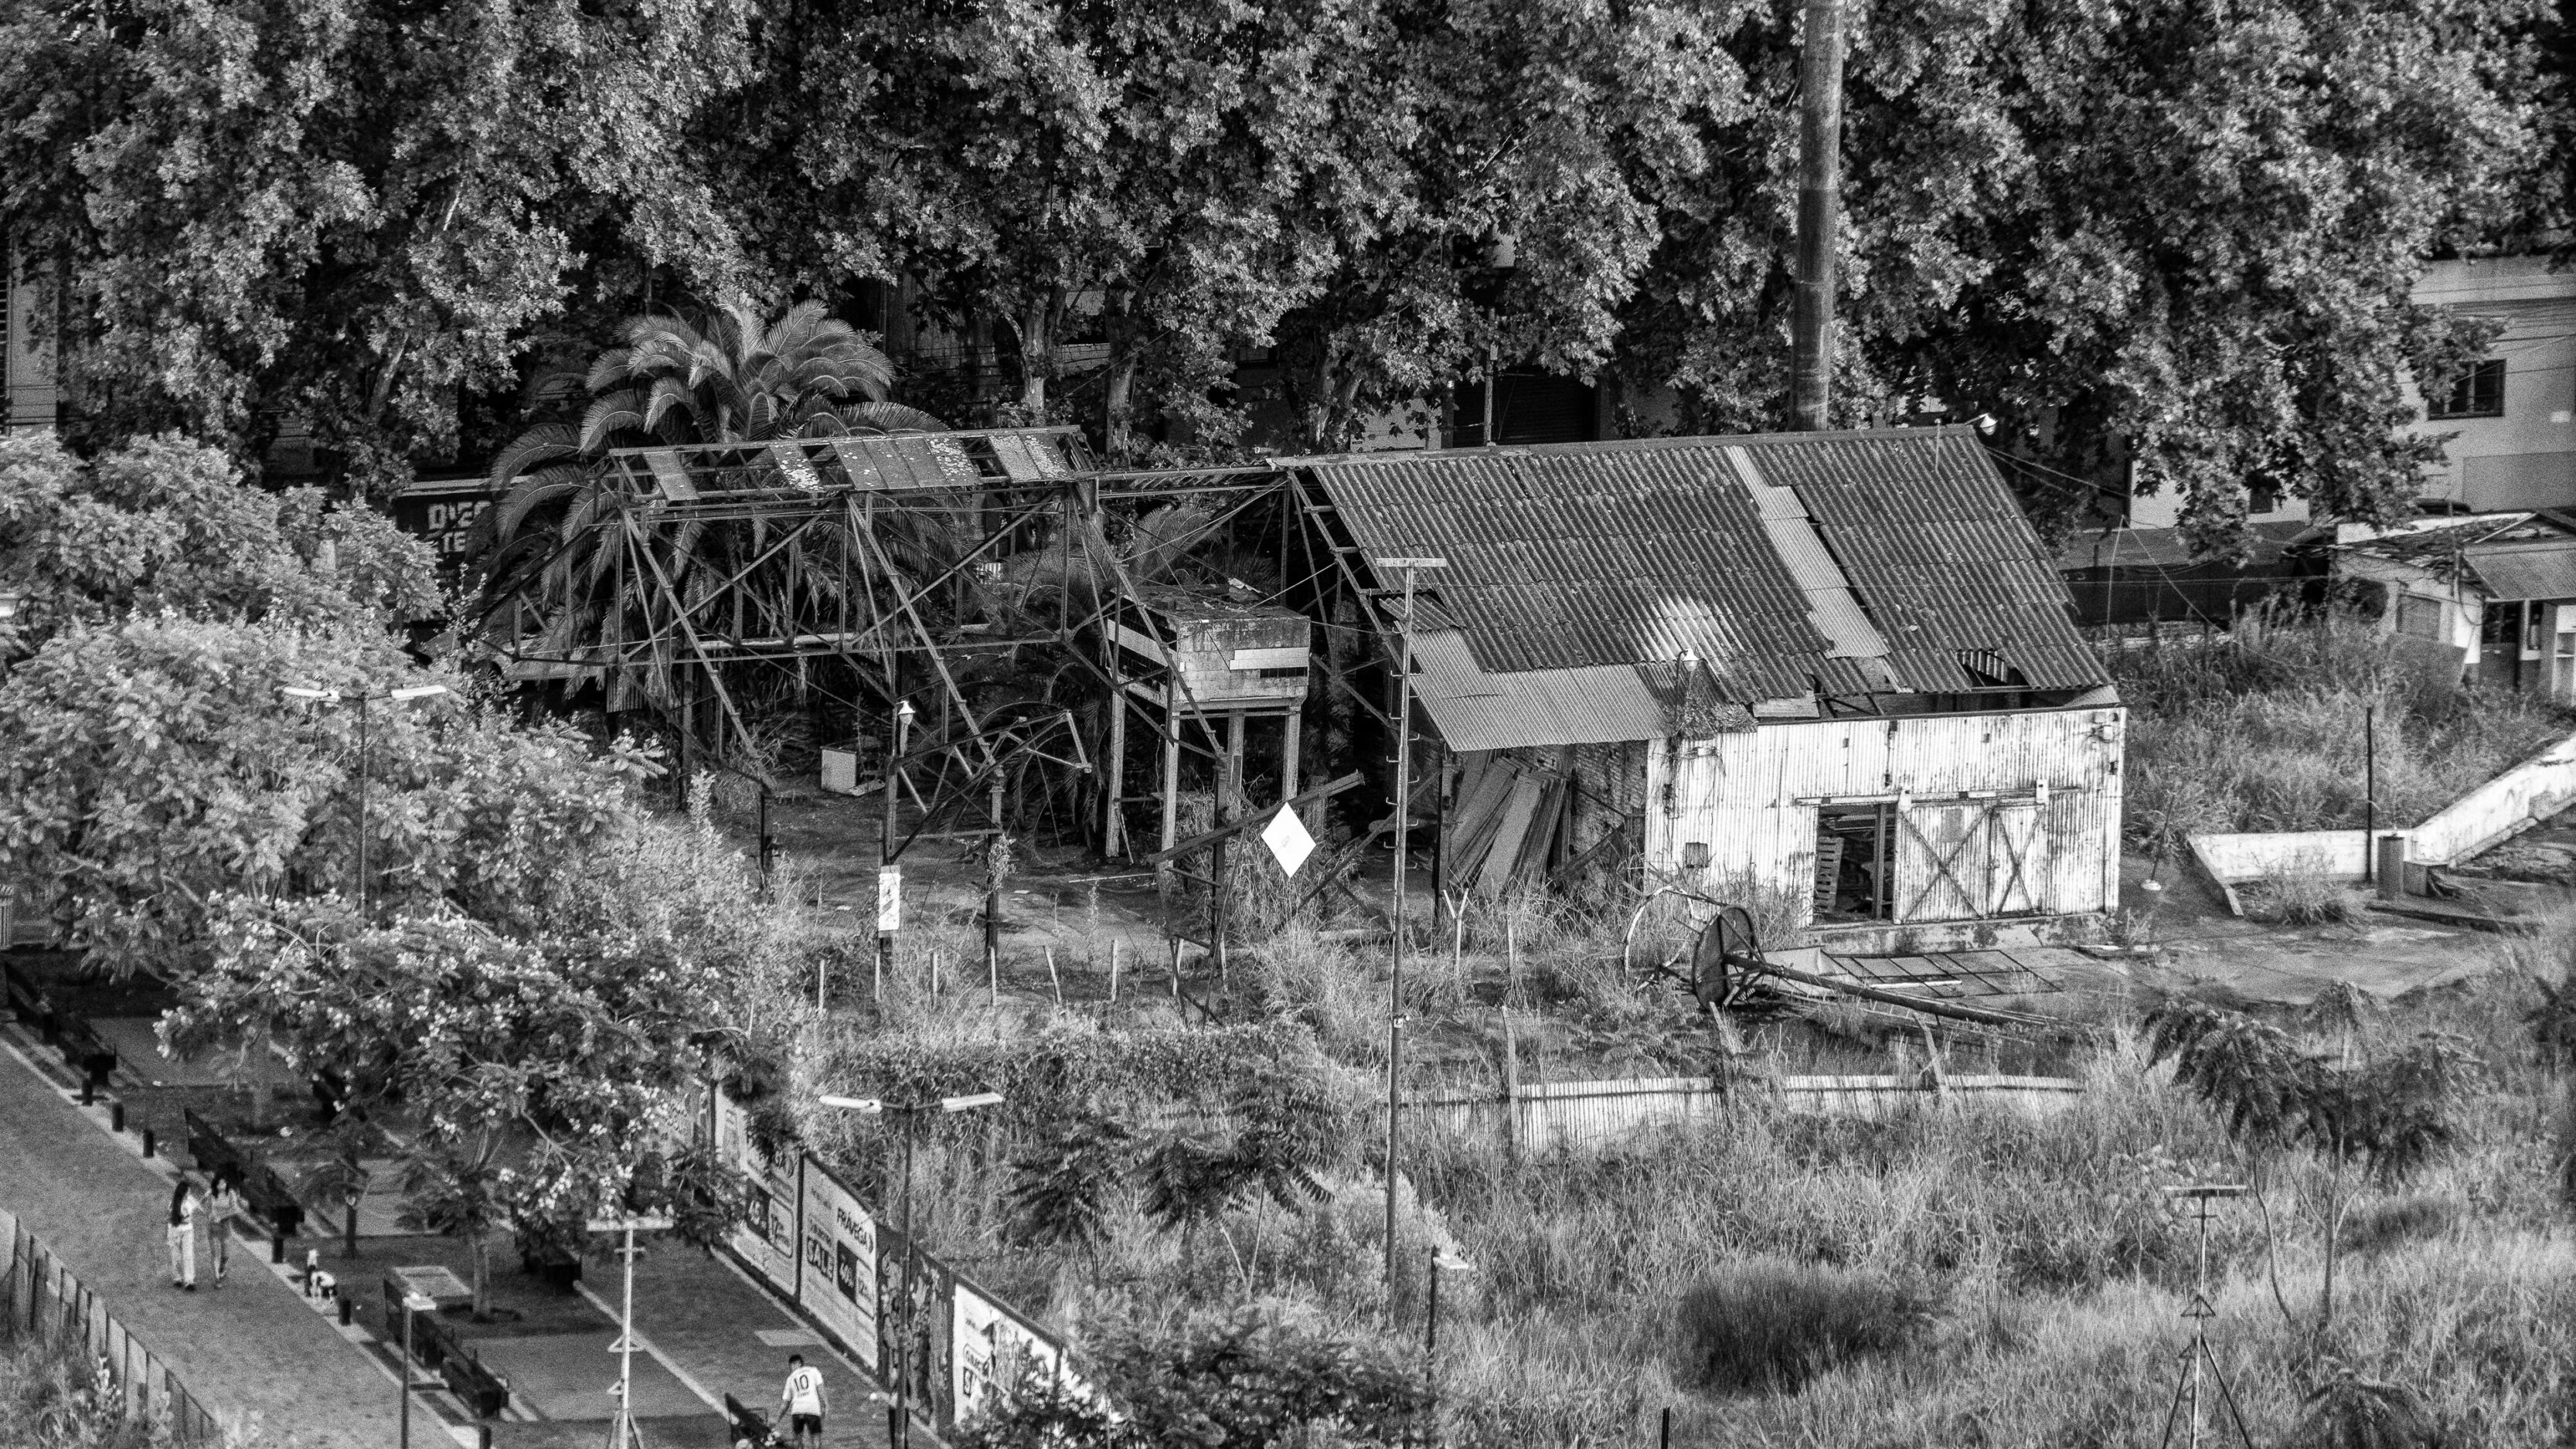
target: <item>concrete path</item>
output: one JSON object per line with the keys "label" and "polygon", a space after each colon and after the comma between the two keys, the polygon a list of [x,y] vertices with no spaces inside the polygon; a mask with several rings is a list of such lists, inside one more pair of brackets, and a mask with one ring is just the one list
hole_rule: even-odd
{"label": "concrete path", "polygon": [[[0,1202],[77,1275],[152,1352],[170,1365],[194,1396],[229,1425],[257,1420],[271,1444],[302,1449],[391,1449],[397,1440],[395,1380],[266,1268],[266,1252],[247,1242],[235,1242],[227,1284],[213,1290],[210,1252],[200,1244],[200,1292],[174,1291],[167,1276],[164,1226],[173,1168],[162,1158],[150,1162],[106,1132],[12,1046],[0,1041]],[[415,1410],[415,1444],[445,1441],[433,1415]]]}
{"label": "concrete path", "polygon": [[[653,1245],[635,1266],[635,1320],[639,1341],[697,1392],[718,1403],[728,1393],[765,1418],[775,1415],[790,1353],[799,1354],[824,1374],[829,1407],[824,1441],[828,1449],[885,1449],[889,1438],[886,1408],[868,1401],[874,1386],[855,1366],[726,1261],[674,1240]],[[612,1316],[623,1286],[613,1264],[592,1274],[583,1285]],[[915,1445],[931,1444],[928,1434],[916,1428]]]}

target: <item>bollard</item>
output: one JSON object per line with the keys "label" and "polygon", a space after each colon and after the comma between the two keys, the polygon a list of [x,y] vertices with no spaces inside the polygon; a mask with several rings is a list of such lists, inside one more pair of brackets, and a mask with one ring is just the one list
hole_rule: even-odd
{"label": "bollard", "polygon": [[90,1071],[85,1065],[83,1069],[83,1075],[79,1098],[80,1105],[85,1106],[94,1105],[96,1089],[98,1085],[96,1074]]}
{"label": "bollard", "polygon": [[356,1304],[355,1295],[338,1295],[339,1323],[345,1327],[353,1324]]}
{"label": "bollard", "polygon": [[492,1449],[492,1431],[490,1423],[478,1423],[476,1427],[477,1433],[477,1449]]}
{"label": "bollard", "polygon": [[156,1154],[156,1144],[154,1131],[148,1127],[142,1130],[142,1156],[148,1159],[153,1158]]}
{"label": "bollard", "polygon": [[286,1254],[286,1236],[280,1232],[271,1232],[272,1254],[270,1261],[273,1264],[283,1264],[287,1261]]}
{"label": "bollard", "polygon": [[111,1130],[120,1133],[125,1130],[126,1120],[125,1104],[120,1100],[110,1103]]}

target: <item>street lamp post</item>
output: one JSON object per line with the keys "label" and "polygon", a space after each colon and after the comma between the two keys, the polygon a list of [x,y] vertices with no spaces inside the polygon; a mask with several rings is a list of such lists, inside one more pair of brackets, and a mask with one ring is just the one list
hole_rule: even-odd
{"label": "street lamp post", "polygon": [[399,1367],[400,1392],[399,1397],[399,1442],[402,1449],[408,1449],[414,1350],[414,1319],[418,1313],[435,1311],[437,1305],[434,1299],[415,1290],[406,1292],[401,1301],[404,1316],[402,1350],[402,1361]]}
{"label": "street lamp post", "polygon": [[288,698],[328,705],[352,701],[356,706],[358,719],[356,893],[359,917],[364,920],[368,908],[367,809],[369,705],[378,702],[405,702],[450,693],[446,684],[399,687],[378,695],[340,693],[336,691],[306,687],[281,687],[280,694]]}
{"label": "street lamp post", "polygon": [[636,1231],[665,1231],[673,1226],[671,1218],[657,1216],[621,1215],[593,1218],[586,1224],[592,1232],[622,1232],[623,1290],[621,1317],[621,1335],[616,1346],[620,1354],[620,1379],[615,1392],[618,1401],[608,1443],[611,1449],[628,1449],[628,1445],[641,1445],[631,1410],[631,1366],[635,1340],[633,1325],[633,1266],[638,1250],[635,1244]]}
{"label": "street lamp post", "polygon": [[896,1449],[908,1449],[912,1334],[913,1262],[916,1251],[911,1213],[913,1155],[920,1117],[929,1112],[957,1113],[1000,1104],[1005,1098],[998,1092],[985,1092],[908,1105],[889,1104],[879,1099],[824,1095],[817,1100],[825,1107],[900,1118],[903,1126],[903,1162],[898,1214],[904,1253],[896,1339],[895,1396],[890,1412],[889,1443]]}

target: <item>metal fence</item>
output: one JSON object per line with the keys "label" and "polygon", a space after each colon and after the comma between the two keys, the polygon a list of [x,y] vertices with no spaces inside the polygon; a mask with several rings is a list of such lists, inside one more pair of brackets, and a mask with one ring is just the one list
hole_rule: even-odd
{"label": "metal fence", "polygon": [[6,1283],[0,1285],[0,1308],[12,1334],[27,1333],[49,1343],[76,1343],[89,1363],[104,1363],[124,1396],[127,1414],[161,1424],[176,1444],[220,1444],[224,1433],[214,1416],[186,1389],[173,1370],[127,1330],[87,1287],[10,1215],[0,1211],[0,1221],[7,1224],[11,1248]]}

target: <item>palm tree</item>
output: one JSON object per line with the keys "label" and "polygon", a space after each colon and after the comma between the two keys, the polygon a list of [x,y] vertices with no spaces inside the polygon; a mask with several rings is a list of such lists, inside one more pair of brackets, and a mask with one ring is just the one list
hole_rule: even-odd
{"label": "palm tree", "polygon": [[[645,581],[623,581],[618,564],[636,548],[648,549],[684,599],[695,601],[766,549],[770,526],[759,519],[711,525],[693,522],[673,531],[624,511],[613,475],[598,465],[611,447],[698,443],[759,443],[798,438],[945,430],[932,415],[883,400],[894,370],[883,353],[817,302],[800,303],[772,323],[747,301],[693,313],[638,316],[624,324],[622,345],[605,350],[585,371],[558,368],[531,386],[531,401],[565,403],[586,392],[589,399],[578,423],[561,419],[533,426],[500,453],[486,479],[501,499],[489,515],[491,535],[485,566],[486,617],[522,592],[533,592],[541,615],[525,653],[562,659],[648,635],[637,605]],[[838,604],[831,594],[855,541],[820,530],[812,541],[765,566],[778,577],[745,592],[774,601],[783,614]],[[656,706],[672,703],[668,650],[640,672],[645,697]],[[749,622],[792,632],[792,617]]]}

